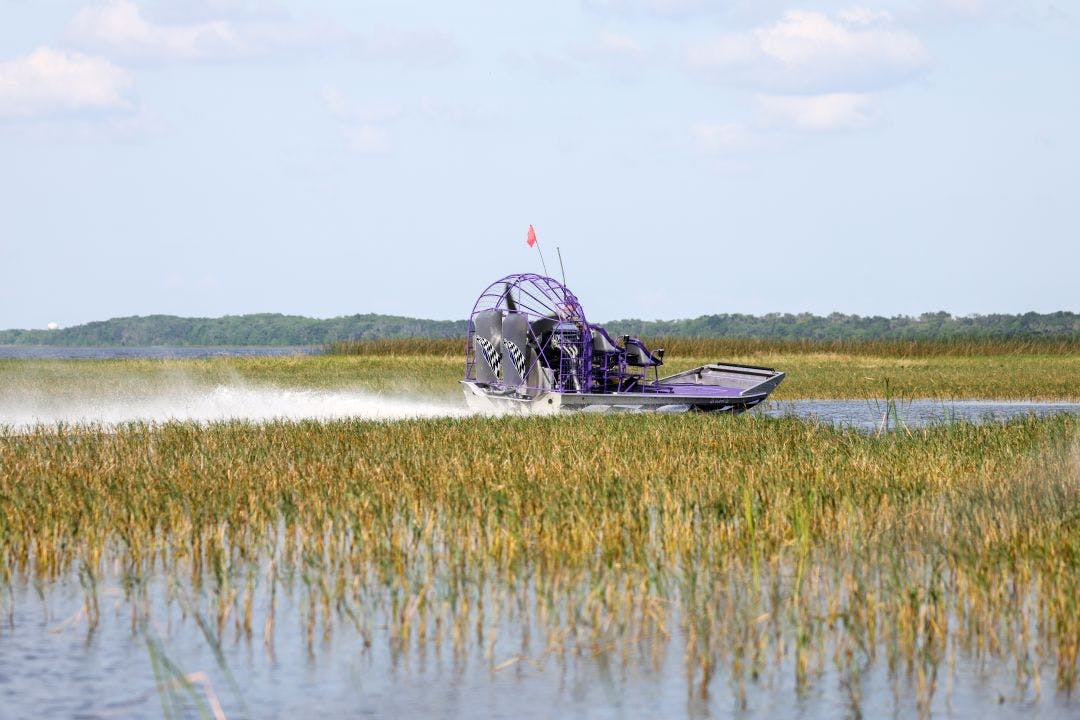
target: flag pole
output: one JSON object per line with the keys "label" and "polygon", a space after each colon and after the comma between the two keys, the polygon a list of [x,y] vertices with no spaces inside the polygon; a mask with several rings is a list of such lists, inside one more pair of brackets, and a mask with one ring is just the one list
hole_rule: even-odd
{"label": "flag pole", "polygon": [[540,256],[541,261],[545,276],[549,276],[546,265],[538,239],[533,226],[530,224],[527,236],[527,244],[531,246],[535,245]]}
{"label": "flag pole", "polygon": [[557,254],[562,278],[562,282],[564,286],[566,285],[565,276],[565,272],[561,255],[561,249],[557,245]]}

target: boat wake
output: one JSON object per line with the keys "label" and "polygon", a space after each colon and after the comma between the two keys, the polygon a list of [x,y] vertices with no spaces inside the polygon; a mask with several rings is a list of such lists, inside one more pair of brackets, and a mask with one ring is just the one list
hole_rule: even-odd
{"label": "boat wake", "polygon": [[475,414],[462,405],[437,399],[414,396],[384,395],[363,391],[292,389],[276,387],[254,387],[231,385],[220,385],[212,388],[194,389],[164,389],[157,393],[106,397],[84,396],[71,397],[41,396],[0,403],[0,424],[21,432],[38,425],[116,425],[129,422],[160,422],[179,421],[209,422],[233,420],[257,421],[284,420],[330,420],[335,419],[396,420],[415,418],[454,417]]}

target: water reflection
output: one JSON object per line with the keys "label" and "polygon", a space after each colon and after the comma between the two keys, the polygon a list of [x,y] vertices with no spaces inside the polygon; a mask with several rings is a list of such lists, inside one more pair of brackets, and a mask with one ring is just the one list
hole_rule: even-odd
{"label": "water reflection", "polygon": [[163,572],[147,578],[106,572],[91,595],[77,572],[41,592],[27,581],[13,585],[0,638],[0,701],[11,717],[157,717],[165,706],[181,717],[211,716],[217,704],[227,717],[604,717],[729,716],[779,718],[975,716],[1075,718],[1077,701],[1054,683],[1059,638],[1038,598],[1038,579],[1009,573],[972,577],[911,555],[899,579],[859,559],[817,564],[793,555],[759,566],[701,566],[693,583],[658,592],[633,571],[568,581],[534,575],[516,585],[492,566],[458,597],[432,586],[375,585],[328,598],[318,559],[283,554],[258,564],[259,577],[245,589],[216,587],[208,570],[200,590],[181,589],[192,579]]}
{"label": "water reflection", "polygon": [[957,420],[976,422],[999,421],[1030,415],[1042,417],[1059,413],[1080,414],[1080,402],[1001,401],[997,400],[940,400],[918,399],[887,401],[881,399],[857,400],[804,399],[784,401],[768,401],[753,411],[774,417],[793,416],[816,420],[827,423],[870,430],[901,425],[916,427]]}

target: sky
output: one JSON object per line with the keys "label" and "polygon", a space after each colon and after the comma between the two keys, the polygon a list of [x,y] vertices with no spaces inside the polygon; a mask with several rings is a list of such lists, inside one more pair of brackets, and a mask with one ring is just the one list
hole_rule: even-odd
{"label": "sky", "polygon": [[524,242],[533,223],[552,275],[557,274],[556,246],[562,249],[567,281],[592,320],[678,318],[717,313],[827,312],[892,315],[944,310],[957,315],[1080,310],[1080,4],[1074,0],[882,0],[865,4],[766,0],[554,0],[538,3],[287,0],[0,0],[0,328],[62,326],[121,316],[161,313],[190,316],[275,312],[325,317],[372,312],[445,319],[465,317],[488,283],[510,273],[542,271],[539,255]]}

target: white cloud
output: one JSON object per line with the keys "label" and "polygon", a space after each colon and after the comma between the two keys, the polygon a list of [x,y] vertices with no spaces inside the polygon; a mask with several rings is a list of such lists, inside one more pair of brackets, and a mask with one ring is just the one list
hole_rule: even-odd
{"label": "white cloud", "polygon": [[688,49],[687,62],[692,69],[714,79],[787,93],[821,93],[881,88],[896,84],[924,70],[929,62],[929,54],[919,39],[911,32],[895,26],[888,14],[856,8],[842,12],[834,18],[818,12],[788,11],[776,23],[746,32],[726,35]]}
{"label": "white cloud", "polygon": [[42,47],[25,56],[0,63],[0,117],[15,118],[36,118],[48,116],[92,112],[124,111],[132,108],[131,96],[133,84],[127,72],[105,60],[75,52],[67,52]]}
{"label": "white cloud", "polygon": [[879,114],[873,97],[869,94],[849,93],[831,93],[819,95],[758,96],[757,101],[761,115],[761,122],[764,127],[805,131],[827,131],[863,129],[877,124]]}
{"label": "white cloud", "polygon": [[862,130],[878,126],[880,114],[874,95],[864,93],[829,93],[814,95],[756,95],[756,115],[749,122],[697,123],[690,128],[691,135],[698,146],[706,152],[724,155],[730,155],[771,145],[786,132],[809,133]]}
{"label": "white cloud", "polygon": [[77,13],[67,29],[67,38],[74,46],[132,62],[215,61],[261,56],[321,46],[341,38],[342,34],[328,25],[299,23],[286,17],[234,14],[207,19],[167,22],[157,22],[144,16],[140,7],[130,0],[110,0],[104,3],[85,7]]}

